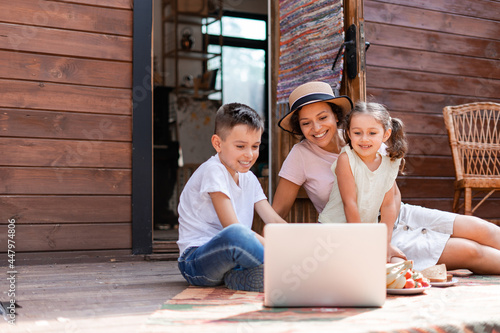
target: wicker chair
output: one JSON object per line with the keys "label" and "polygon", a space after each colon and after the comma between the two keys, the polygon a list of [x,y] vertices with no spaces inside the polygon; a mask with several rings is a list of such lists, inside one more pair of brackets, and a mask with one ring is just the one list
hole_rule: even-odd
{"label": "wicker chair", "polygon": [[[456,172],[455,191],[453,206],[453,211],[457,212],[465,204],[465,215],[472,215],[477,208],[497,190],[500,190],[500,104],[486,102],[444,107],[443,112]],[[480,195],[484,195],[477,205],[472,209],[472,198]],[[459,205],[462,191],[464,191],[464,203]]]}

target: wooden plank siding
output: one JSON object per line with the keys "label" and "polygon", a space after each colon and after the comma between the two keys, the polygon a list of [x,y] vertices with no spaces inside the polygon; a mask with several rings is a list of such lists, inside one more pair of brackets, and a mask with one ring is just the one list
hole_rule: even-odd
{"label": "wooden plank siding", "polygon": [[[367,99],[385,104],[394,116],[401,118],[405,123],[410,145],[405,176],[398,176],[398,184],[401,190],[404,202],[451,211],[454,188],[455,173],[442,113],[443,106],[482,101],[500,102],[500,16],[500,2],[483,0],[438,0],[434,1],[414,0],[367,0],[364,4],[366,39],[371,45],[367,53]],[[500,195],[496,194],[478,209],[475,215],[490,219],[500,219]]]}
{"label": "wooden plank siding", "polygon": [[[16,253],[27,256],[42,252],[78,251],[74,253],[131,253],[132,243],[132,169],[132,52],[133,16],[131,0],[68,1],[0,0],[0,106],[0,244],[6,244],[8,219],[16,219]],[[6,245],[0,252],[6,252]]]}

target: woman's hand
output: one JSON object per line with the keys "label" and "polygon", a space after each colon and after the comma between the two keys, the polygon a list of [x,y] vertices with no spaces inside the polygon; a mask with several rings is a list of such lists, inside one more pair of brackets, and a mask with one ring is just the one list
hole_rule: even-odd
{"label": "woman's hand", "polygon": [[298,185],[284,178],[280,178],[276,191],[273,198],[272,208],[284,219],[286,219],[296,199],[301,186]]}

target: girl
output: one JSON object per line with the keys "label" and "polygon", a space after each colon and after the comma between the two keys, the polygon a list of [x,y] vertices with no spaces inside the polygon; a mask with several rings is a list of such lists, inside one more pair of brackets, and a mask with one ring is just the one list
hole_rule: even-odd
{"label": "girl", "polygon": [[[329,84],[322,82],[307,82],[297,87],[289,96],[290,111],[280,120],[279,125],[282,129],[300,137],[301,141],[295,145],[289,153],[279,172],[280,179],[274,196],[272,206],[283,218],[287,217],[298,195],[300,188],[303,187],[316,210],[321,213],[329,199],[336,177],[331,171],[331,166],[337,159],[343,146],[342,133],[338,131],[337,123],[351,108],[349,97],[336,97]],[[407,257],[415,262],[415,269],[420,270],[436,264],[445,263],[448,269],[466,268],[478,274],[500,274],[500,227],[476,217],[461,215],[439,210],[401,203],[399,190],[396,185],[394,193],[398,217],[395,223],[388,259],[394,256]]]}
{"label": "girl", "polygon": [[[391,118],[387,110],[381,104],[360,102],[355,107],[345,118],[345,124],[344,139],[347,144],[331,168],[338,180],[333,186],[329,201],[318,218],[321,223],[344,222],[378,222],[378,213],[381,212],[381,219],[385,224],[396,219],[396,207],[394,199],[394,187],[398,171],[404,167],[401,162],[407,150],[407,145],[402,123],[399,119]],[[381,155],[378,150],[389,140],[387,151],[388,155]]]}
{"label": "girl", "polygon": [[[345,124],[344,139],[347,144],[343,149],[337,160],[332,165],[331,169],[338,181],[334,185],[328,202],[325,208],[319,216],[319,222],[325,223],[344,222],[354,222],[377,223],[380,210],[381,222],[388,224],[388,249],[390,244],[394,222],[397,217],[396,203],[394,196],[395,181],[398,173],[405,165],[400,163],[407,151],[407,144],[402,123],[399,119],[391,118],[387,110],[381,104],[360,102],[355,107],[345,118]],[[388,143],[387,150],[387,155],[381,155],[379,151],[384,143]]]}

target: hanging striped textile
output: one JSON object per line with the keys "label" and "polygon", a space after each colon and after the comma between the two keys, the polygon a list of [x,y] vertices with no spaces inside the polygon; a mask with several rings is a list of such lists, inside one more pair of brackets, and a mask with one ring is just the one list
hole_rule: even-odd
{"label": "hanging striped textile", "polygon": [[280,13],[280,60],[279,77],[277,91],[277,103],[286,103],[289,95],[298,85],[314,80],[329,82],[333,89],[340,89],[340,84],[342,77],[343,57],[340,57],[333,71],[331,66],[344,39],[343,18],[342,0],[279,0]]}

